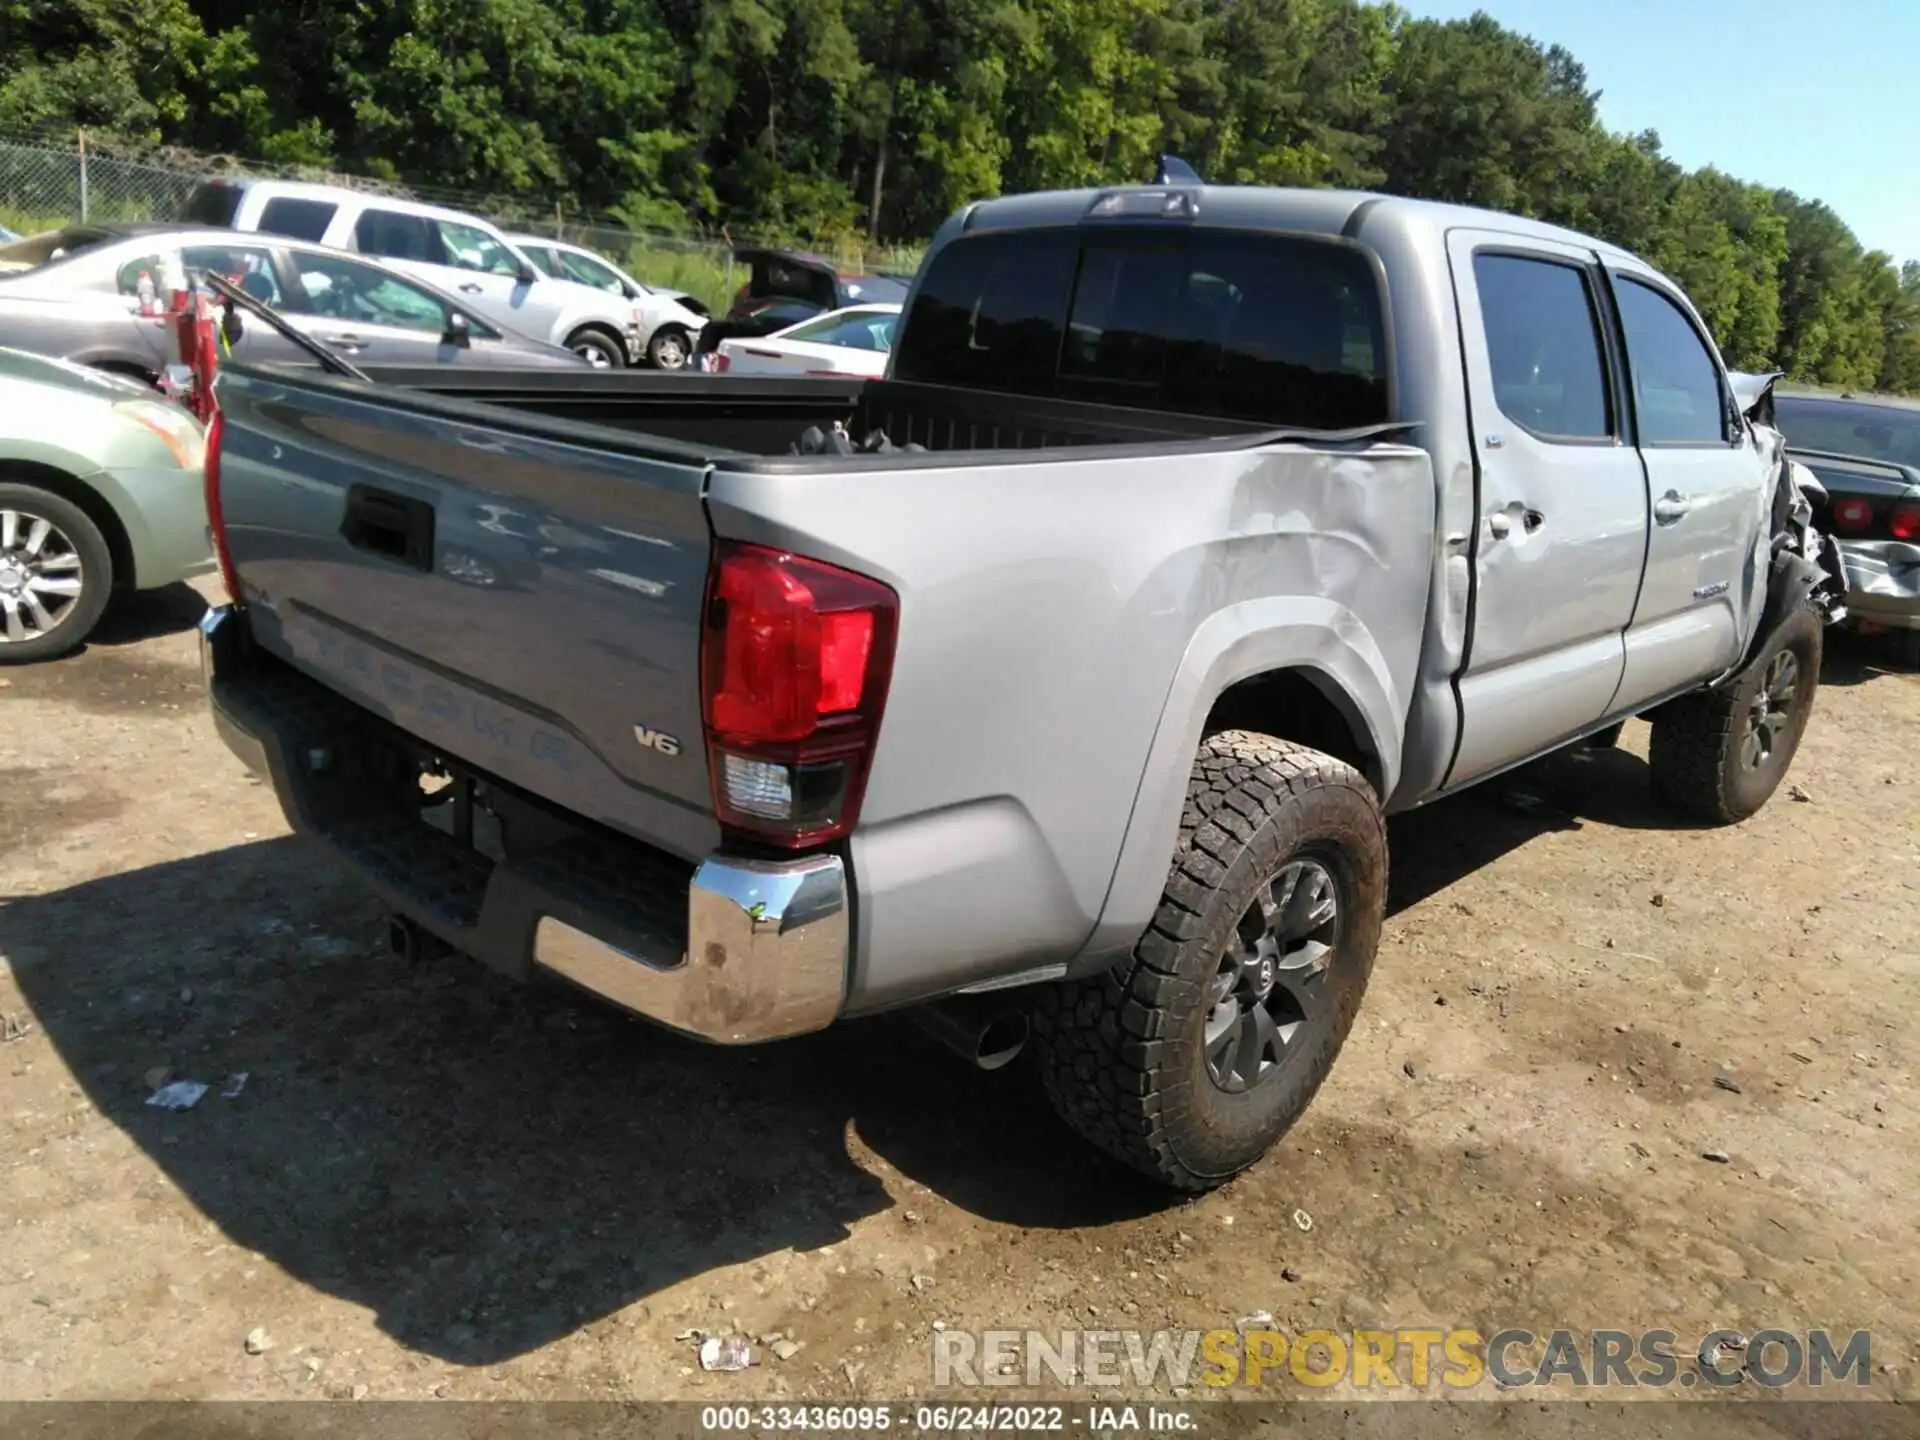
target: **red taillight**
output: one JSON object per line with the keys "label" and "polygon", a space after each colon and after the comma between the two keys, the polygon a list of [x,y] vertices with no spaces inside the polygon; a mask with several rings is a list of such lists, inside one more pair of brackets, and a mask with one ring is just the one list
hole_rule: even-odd
{"label": "red taillight", "polygon": [[230,601],[240,603],[241,595],[237,573],[228,545],[220,491],[221,453],[224,435],[224,414],[216,408],[208,425],[203,471],[205,504],[210,538],[221,576]]}
{"label": "red taillight", "polygon": [[1888,521],[1890,531],[1894,539],[1910,543],[1920,541],[1920,504],[1905,502],[1894,507]]}
{"label": "red taillight", "polygon": [[709,579],[702,658],[703,711],[716,811],[723,825],[782,848],[804,847],[843,837],[856,823],[890,675],[899,602],[890,588],[865,576],[781,551],[721,540]]}
{"label": "red taillight", "polygon": [[1869,501],[1857,498],[1844,498],[1834,503],[1833,510],[1834,527],[1837,533],[1856,533],[1864,531],[1872,525],[1873,507]]}
{"label": "red taillight", "polygon": [[713,373],[726,373],[730,368],[731,356],[724,352],[716,352],[713,367]]}

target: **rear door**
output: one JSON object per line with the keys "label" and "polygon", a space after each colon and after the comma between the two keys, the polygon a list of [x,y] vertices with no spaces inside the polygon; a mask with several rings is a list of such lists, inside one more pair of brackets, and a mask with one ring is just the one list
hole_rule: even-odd
{"label": "rear door", "polygon": [[[196,283],[206,274],[216,274],[241,288],[244,292],[281,311],[291,306],[272,247],[262,244],[222,243],[213,245],[188,245],[181,251],[182,266]],[[241,315],[242,334],[230,349],[231,357],[257,363],[310,363],[310,356],[270,326]]]}
{"label": "rear door", "polygon": [[343,257],[308,251],[293,251],[289,259],[301,291],[287,308],[290,322],[349,358],[382,365],[431,365],[455,348],[445,343],[450,308],[433,294],[384,268]]}
{"label": "rear door", "polygon": [[1459,307],[1479,492],[1476,533],[1456,539],[1473,561],[1472,625],[1465,668],[1458,682],[1463,736],[1446,784],[1455,786],[1537,753],[1603,718],[1612,704],[1624,669],[1624,633],[1633,615],[1646,545],[1647,497],[1639,456],[1627,441],[1614,350],[1604,319],[1603,276],[1592,251],[1498,232],[1457,231],[1449,236],[1449,253]]}
{"label": "rear door", "polygon": [[1616,271],[1609,274],[1624,336],[1633,414],[1652,505],[1646,571],[1627,644],[1621,706],[1650,702],[1729,668],[1739,656],[1764,600],[1770,496],[1765,459],[1752,443],[1717,355],[1696,318],[1676,293],[1650,276]]}
{"label": "rear door", "polygon": [[519,259],[503,242],[483,228],[447,220],[435,220],[434,225],[447,269],[422,277],[468,299],[485,315],[534,338],[548,340],[566,302],[567,284],[559,280],[521,280]]}

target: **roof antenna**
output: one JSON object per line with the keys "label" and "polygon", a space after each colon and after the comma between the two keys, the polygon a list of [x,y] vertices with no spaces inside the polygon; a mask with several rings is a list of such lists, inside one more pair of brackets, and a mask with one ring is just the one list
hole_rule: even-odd
{"label": "roof antenna", "polygon": [[1158,185],[1201,185],[1205,183],[1197,172],[1184,160],[1174,155],[1161,155],[1159,169],[1153,184]]}

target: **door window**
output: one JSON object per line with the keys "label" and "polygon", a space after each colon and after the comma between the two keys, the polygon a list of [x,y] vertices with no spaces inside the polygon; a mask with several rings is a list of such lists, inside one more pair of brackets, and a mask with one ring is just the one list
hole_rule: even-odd
{"label": "door window", "polygon": [[116,276],[116,288],[121,295],[138,296],[141,277],[145,275],[150,280],[154,295],[160,296],[166,256],[160,253],[147,253],[121,264]]}
{"label": "door window", "polygon": [[554,251],[546,247],[529,244],[522,242],[519,248],[540,271],[549,276],[556,278],[564,278],[558,257]]}
{"label": "door window", "polygon": [[342,323],[386,326],[439,334],[447,331],[448,307],[427,291],[375,266],[330,256],[303,253],[293,257],[309,313]]}
{"label": "door window", "polygon": [[320,243],[324,238],[339,207],[333,202],[286,197],[271,199],[264,207],[257,228],[264,233],[281,235],[313,243]]}
{"label": "door window", "polygon": [[355,246],[360,252],[384,258],[431,263],[443,263],[438,240],[430,221],[418,215],[369,207],[359,218],[354,230]]}
{"label": "door window", "polygon": [[1718,367],[1697,330],[1679,307],[1655,288],[1624,276],[1616,276],[1616,294],[1625,336],[1641,444],[1723,444],[1729,439],[1729,405]]}
{"label": "door window", "polygon": [[520,268],[517,258],[498,239],[479,228],[442,220],[436,222],[444,258],[441,262],[460,269],[505,276],[517,276]]}
{"label": "door window", "polygon": [[611,266],[600,260],[571,251],[559,251],[558,254],[564,268],[565,277],[586,285],[618,294],[625,294],[627,288],[621,277]]}
{"label": "door window", "polygon": [[1587,272],[1574,264],[1484,252],[1474,256],[1474,275],[1479,296],[1496,400],[1503,415],[1536,436],[1551,440],[1603,440],[1613,437],[1596,308]]}
{"label": "door window", "polygon": [[269,251],[264,249],[238,246],[187,246],[182,255],[183,267],[196,282],[202,274],[214,273],[237,285],[250,296],[277,308],[282,302],[282,294]]}

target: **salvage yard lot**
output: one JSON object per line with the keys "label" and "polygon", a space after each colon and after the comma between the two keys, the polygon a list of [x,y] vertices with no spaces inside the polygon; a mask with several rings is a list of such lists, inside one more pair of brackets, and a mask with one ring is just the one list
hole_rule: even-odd
{"label": "salvage yard lot", "polygon": [[[1920,677],[1883,672],[1872,649],[1838,640],[1788,791],[1746,825],[1719,832],[1680,827],[1645,796],[1645,726],[1630,725],[1621,751],[1562,756],[1395,823],[1391,912],[1363,1019],[1321,1097],[1271,1158],[1215,1196],[1176,1205],[1070,1140],[1023,1070],[979,1076],[890,1020],[747,1053],[686,1044],[558,990],[519,991],[456,959],[407,970],[377,953],[378,907],[287,835],[275,801],[217,742],[201,702],[188,590],[132,606],[82,655],[0,676],[0,1010],[11,1020],[0,1056],[0,1397],[910,1397],[928,1390],[933,1327],[1216,1327],[1263,1310],[1282,1328],[1421,1325],[1531,1328],[1872,1330],[1875,1394],[1920,1399],[1920,812]],[[801,1348],[738,1375],[699,1371],[691,1332],[779,1332]],[[158,1069],[214,1087],[184,1114],[147,1107]]]}

